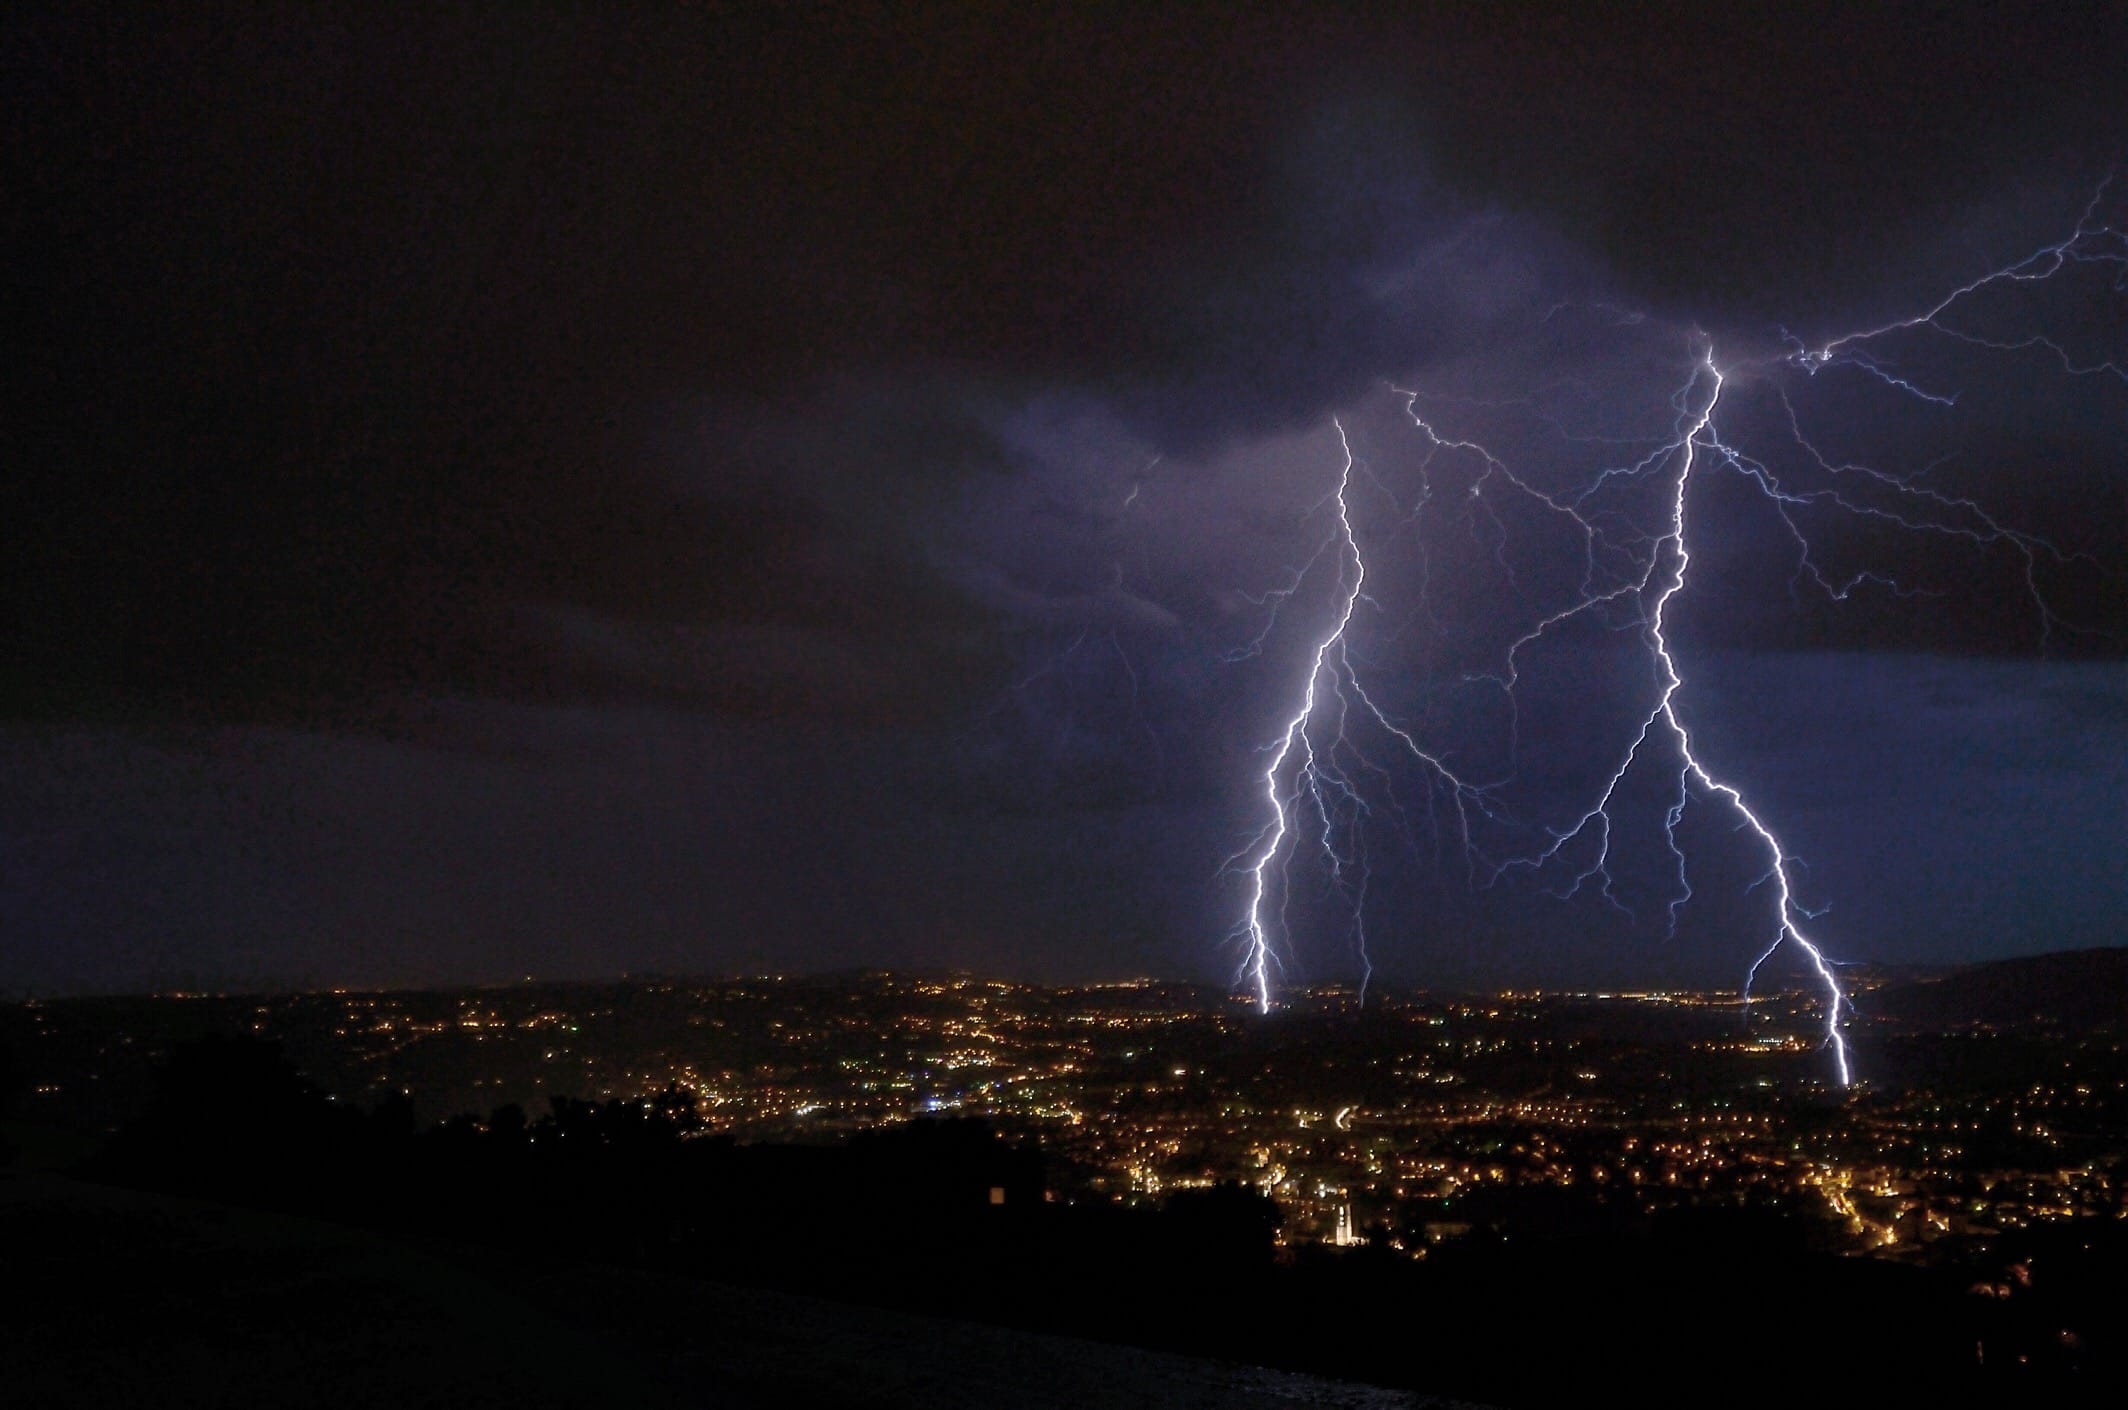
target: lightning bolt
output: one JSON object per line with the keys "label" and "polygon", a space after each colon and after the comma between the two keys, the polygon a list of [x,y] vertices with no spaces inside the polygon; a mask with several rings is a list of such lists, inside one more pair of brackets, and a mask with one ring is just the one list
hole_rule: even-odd
{"label": "lightning bolt", "polygon": [[2128,231],[2100,214],[2117,174],[2109,172],[2098,184],[2069,235],[1954,288],[1924,312],[1868,329],[1846,333],[1811,349],[1791,337],[1794,364],[1812,372],[1828,366],[1848,364],[1919,397],[1947,405],[1953,399],[1928,394],[1886,371],[1864,345],[1896,333],[1923,330],[1997,352],[2016,352],[2040,348],[2056,359],[2064,372],[2072,376],[2105,375],[2128,383],[2128,368],[2110,356],[2081,361],[2061,341],[2037,332],[2021,338],[1992,338],[1945,323],[1956,307],[1987,290],[2043,283],[2075,266],[2086,266],[2110,273],[2116,294],[2128,286]]}
{"label": "lightning bolt", "polygon": [[[1613,806],[1636,768],[1664,768],[1675,776],[1660,822],[1676,878],[1666,909],[1670,934],[1693,893],[1679,828],[1694,797],[1719,803],[1763,856],[1765,869],[1748,890],[1771,889],[1771,927],[1741,985],[1746,1003],[1761,969],[1784,945],[1795,950],[1822,990],[1824,1042],[1843,1088],[1855,1081],[1844,1025],[1851,1006],[1834,962],[1805,928],[1816,917],[1797,898],[1795,857],[1737,784],[1712,772],[1677,706],[1686,678],[1668,629],[1673,603],[1689,584],[1691,487],[1702,471],[1730,471],[1756,492],[1795,547],[1793,587],[1809,586],[1838,603],[1865,589],[1920,596],[1885,572],[1829,573],[1813,548],[1807,516],[1831,514],[2016,555],[2043,649],[2061,622],[2042,591],[2041,566],[2072,561],[2051,543],[2002,522],[1977,501],[1921,482],[1934,465],[1909,476],[1825,455],[1806,433],[1782,376],[1850,369],[1925,408],[1952,409],[1958,397],[1905,372],[1883,346],[1901,338],[1934,336],[2003,354],[2043,352],[2068,376],[2128,380],[2118,355],[2084,355],[2045,331],[1990,335],[1982,312],[1959,316],[1989,296],[2044,284],[2074,270],[2098,274],[2116,295],[2128,289],[2128,231],[2103,214],[2113,177],[2101,182],[2067,236],[1959,285],[1917,314],[1837,336],[1812,348],[1789,335],[1782,355],[1722,368],[1710,340],[1695,332],[1689,370],[1669,400],[1675,417],[1667,434],[1644,441],[1575,433],[1531,398],[1473,405],[1489,410],[1520,405],[1567,442],[1629,452],[1562,490],[1519,472],[1477,440],[1442,430],[1426,406],[1450,400],[1395,388],[1424,446],[1420,490],[1405,522],[1415,528],[1440,500],[1430,475],[1440,457],[1474,457],[1475,470],[1460,501],[1469,526],[1518,600],[1525,595],[1507,550],[1508,523],[1493,501],[1505,496],[1571,530],[1580,543],[1580,583],[1568,602],[1534,614],[1490,667],[1464,673],[1507,701],[1511,755],[1523,654],[1566,624],[1591,618],[1638,636],[1650,658],[1653,696],[1588,808],[1565,825],[1536,827],[1536,840],[1481,868],[1488,887],[1513,874],[1572,873],[1553,893],[1568,898],[1587,887],[1631,917],[1612,884]],[[1359,607],[1373,604],[1349,495],[1360,467],[1342,421],[1334,421],[1344,458],[1330,496],[1335,528],[1304,567],[1255,601],[1269,609],[1259,634],[1229,660],[1260,654],[1305,578],[1327,560],[1336,572],[1336,614],[1314,640],[1298,701],[1267,749],[1260,783],[1269,821],[1226,866],[1248,876],[1247,908],[1234,933],[1243,948],[1241,973],[1261,1010],[1269,1010],[1293,886],[1289,867],[1309,836],[1333,891],[1345,900],[1362,975],[1372,977],[1363,916],[1368,878],[1364,826],[1376,810],[1363,783],[1377,779],[1392,808],[1391,773],[1362,749],[1365,734],[1389,741],[1423,769],[1431,799],[1446,792],[1474,880],[1487,853],[1473,833],[1473,818],[1498,830],[1527,830],[1500,801],[1511,775],[1472,783],[1381,709],[1363,685],[1350,635]],[[1717,418],[1735,374],[1747,371],[1768,388],[1786,444],[1753,454],[1724,433]],[[1660,523],[1645,527],[1618,497],[1660,487]],[[1646,323],[1602,307],[1619,329]]]}
{"label": "lightning bolt", "polygon": [[[1267,913],[1272,898],[1274,866],[1291,855],[1286,843],[1297,836],[1303,809],[1310,818],[1333,887],[1349,900],[1354,950],[1362,968],[1361,998],[1372,975],[1364,923],[1367,876],[1364,849],[1341,849],[1339,836],[1356,837],[1372,809],[1352,775],[1355,768],[1389,777],[1355,741],[1353,709],[1423,766],[1449,793],[1466,848],[1471,840],[1471,809],[1491,813],[1484,790],[1453,773],[1442,756],[1424,749],[1411,732],[1396,725],[1365,690],[1346,635],[1365,593],[1366,566],[1353,525],[1349,498],[1356,462],[1342,422],[1333,419],[1344,458],[1336,486],[1326,502],[1334,506],[1335,530],[1330,540],[1290,586],[1273,594],[1275,614],[1326,551],[1337,565],[1337,612],[1329,628],[1314,644],[1299,704],[1269,748],[1261,783],[1271,820],[1243,851],[1229,858],[1223,870],[1240,870],[1249,877],[1249,906],[1236,932],[1245,950],[1238,980],[1247,982],[1262,1013],[1271,1007],[1271,970],[1280,963]],[[1280,874],[1282,895],[1291,897],[1290,877]],[[1247,650],[1260,651],[1268,627]],[[1318,746],[1315,730],[1328,729],[1328,739]]]}
{"label": "lightning bolt", "polygon": [[[1693,749],[1691,735],[1676,713],[1675,698],[1683,682],[1665,632],[1665,616],[1672,598],[1684,588],[1690,559],[1686,538],[1686,493],[1702,449],[1722,450],[1719,440],[1708,438],[1724,382],[1710,351],[1701,364],[1712,385],[1703,414],[1684,444],[1669,533],[1658,551],[1675,564],[1666,586],[1656,595],[1648,633],[1661,668],[1663,683],[1657,712],[1674,737],[1687,777],[1707,792],[1725,798],[1768,852],[1770,865],[1763,879],[1774,883],[1777,926],[1774,937],[1748,971],[1742,991],[1747,1000],[1759,968],[1785,943],[1798,947],[1825,988],[1825,1041],[1833,1052],[1840,1086],[1851,1086],[1853,1078],[1847,1045],[1841,1030],[1847,999],[1836,973],[1821,948],[1803,932],[1790,874],[1791,860],[1777,837],[1745,801],[1737,786],[1713,778]],[[1682,789],[1677,803],[1666,813],[1665,828],[1673,852],[1683,861],[1674,834],[1686,803]],[[1676,904],[1670,909],[1674,926]]]}

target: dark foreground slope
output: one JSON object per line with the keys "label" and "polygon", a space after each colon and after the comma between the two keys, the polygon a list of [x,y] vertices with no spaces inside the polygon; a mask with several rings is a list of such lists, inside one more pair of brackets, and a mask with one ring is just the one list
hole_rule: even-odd
{"label": "dark foreground slope", "polygon": [[1203,1410],[1457,1410],[1460,1403],[1333,1380],[631,1270],[518,1262],[462,1247],[425,1245],[319,1221],[39,1176],[0,1177],[0,1242],[10,1317],[0,1331],[9,1407],[490,1407],[529,1410],[583,1406],[752,1410],[801,1405],[831,1410],[1089,1410],[1089,1406]]}

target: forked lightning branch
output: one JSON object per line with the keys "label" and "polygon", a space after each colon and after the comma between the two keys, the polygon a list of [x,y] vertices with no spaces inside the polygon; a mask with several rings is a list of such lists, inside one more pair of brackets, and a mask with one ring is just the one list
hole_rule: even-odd
{"label": "forked lightning branch", "polygon": [[[2092,356],[2044,330],[1990,334],[1985,317],[1964,317],[1982,297],[2050,283],[2074,271],[2097,276],[2117,294],[2128,282],[2128,230],[2105,214],[2113,182],[2102,182],[2068,236],[1951,289],[1922,312],[1808,346],[1791,337],[1780,354],[1731,364],[1701,335],[1672,387],[1672,427],[1651,452],[1594,469],[1573,493],[1546,487],[1472,439],[1437,432],[1417,391],[1402,392],[1413,431],[1423,441],[1422,482],[1440,454],[1477,458],[1465,498],[1504,535],[1506,520],[1487,507],[1492,496],[1571,527],[1586,555],[1577,596],[1514,639],[1490,681],[1513,700],[1524,651],[1580,617],[1626,613],[1632,630],[1621,635],[1653,668],[1654,700],[1619,741],[1599,787],[1579,814],[1529,827],[1530,845],[1500,857],[1477,844],[1473,819],[1512,824],[1500,793],[1508,779],[1466,777],[1414,722],[1396,720],[1370,693],[1351,639],[1355,615],[1368,597],[1368,566],[1354,518],[1355,453],[1343,422],[1335,423],[1342,460],[1324,505],[1334,525],[1313,558],[1265,600],[1270,612],[1250,655],[1287,624],[1282,610],[1311,574],[1333,574],[1333,612],[1312,637],[1291,704],[1262,751],[1260,831],[1226,865],[1245,881],[1246,906],[1233,934],[1242,954],[1237,979],[1268,1012],[1292,954],[1292,867],[1308,857],[1336,895],[1364,986],[1372,971],[1365,925],[1370,877],[1366,822],[1397,803],[1390,779],[1412,771],[1452,821],[1473,883],[1487,886],[1567,868],[1562,897],[1590,890],[1614,906],[1613,843],[1629,776],[1653,770],[1668,780],[1659,826],[1675,877],[1666,908],[1670,932],[1694,893],[1680,826],[1693,805],[1722,809],[1757,866],[1751,904],[1763,905],[1762,938],[1742,985],[1746,1000],[1762,966],[1784,948],[1794,952],[1819,989],[1824,1043],[1842,1087],[1856,1080],[1844,1032],[1849,1005],[1836,962],[1807,928],[1813,917],[1797,896],[1796,859],[1737,776],[1703,754],[1677,707],[1689,690],[1689,666],[1672,644],[1670,613],[1692,586],[1694,488],[1706,474],[1732,473],[1762,498],[1791,542],[1797,580],[1840,602],[1861,590],[1908,592],[1891,571],[1828,572],[1806,528],[1806,516],[1824,514],[2009,555],[2021,574],[2042,646],[2063,623],[2043,592],[2041,565],[2065,558],[2052,543],[2007,524],[1977,499],[1940,490],[1919,477],[1826,456],[1813,441],[1782,381],[1840,371],[1869,378],[1927,407],[1953,407],[1957,389],[1922,384],[1883,349],[1895,337],[1936,337],[1993,353],[2045,356],[2065,376],[2128,379],[2117,352]],[[1783,413],[1782,446],[1759,449],[1723,429],[1724,388],[1741,373],[1771,382]],[[1633,486],[1657,491],[1661,523],[1633,529],[1597,507],[1599,496]],[[1795,456],[1815,474],[1806,485],[1780,467]]]}

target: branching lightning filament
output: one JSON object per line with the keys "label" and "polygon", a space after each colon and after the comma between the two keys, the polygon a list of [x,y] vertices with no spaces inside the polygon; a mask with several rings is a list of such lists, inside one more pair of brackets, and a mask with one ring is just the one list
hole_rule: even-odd
{"label": "branching lightning filament", "polygon": [[[2086,350],[2043,332],[1990,333],[1974,302],[2081,272],[2118,291],[2128,285],[2128,229],[2105,213],[2112,180],[2101,183],[2068,237],[1961,284],[1921,313],[1808,346],[1791,337],[1785,354],[1725,365],[1701,334],[1671,396],[1668,432],[1639,441],[1613,434],[1576,433],[1532,399],[1480,403],[1400,389],[1408,423],[1420,438],[1419,486],[1403,525],[1458,511],[1527,616],[1489,666],[1462,671],[1455,684],[1490,691],[1506,702],[1511,739],[1527,654],[1571,624],[1600,623],[1645,648],[1650,694],[1586,808],[1556,823],[1517,817],[1508,800],[1514,769],[1477,781],[1450,767],[1450,751],[1427,747],[1417,725],[1393,721],[1364,683],[1353,631],[1362,607],[1375,608],[1353,506],[1356,475],[1369,477],[1342,419],[1335,422],[1343,461],[1323,506],[1335,523],[1311,560],[1258,602],[1268,609],[1259,635],[1230,660],[1260,653],[1311,573],[1334,573],[1334,610],[1313,637],[1297,699],[1265,749],[1260,784],[1266,823],[1227,866],[1246,879],[1247,907],[1233,934],[1243,953],[1239,978],[1264,1011],[1287,960],[1294,860],[1311,854],[1343,908],[1364,984],[1373,973],[1367,947],[1368,829],[1383,810],[1400,817],[1394,779],[1416,768],[1430,809],[1446,804],[1471,882],[1484,888],[1527,876],[1563,898],[1587,889],[1631,917],[1611,874],[1616,810],[1637,770],[1668,779],[1660,823],[1674,875],[1665,907],[1670,935],[1693,894],[1680,828],[1695,798],[1725,811],[1763,868],[1750,890],[1764,888],[1772,913],[1742,985],[1746,1001],[1762,966],[1786,945],[1821,992],[1823,1042],[1843,1088],[1856,1080],[1844,1027],[1850,1005],[1835,962],[1805,928],[1814,917],[1797,896],[1797,859],[1739,784],[1713,771],[1679,708],[1688,679],[1671,634],[1672,610],[1690,586],[1690,513],[1703,472],[1730,472],[1756,494],[1793,548],[1794,584],[1839,602],[1861,591],[1920,595],[1891,572],[1829,570],[1808,530],[1822,516],[1967,545],[1973,552],[2007,555],[2030,601],[2039,646],[2065,625],[2043,592],[2043,571],[2071,560],[2050,542],[2004,523],[1975,499],[1922,482],[1929,469],[1907,475],[1825,454],[1805,431],[1792,386],[1845,368],[1932,416],[1954,407],[1958,395],[1901,370],[1897,348],[1931,337],[1995,354],[2044,356],[2066,377],[2128,380],[2119,349]],[[1606,461],[1566,477],[1519,469],[1443,419],[1460,407],[1518,405],[1563,443],[1596,450]],[[1511,522],[1548,523],[1578,546],[1577,586],[1562,599],[1525,586],[1508,551]],[[1743,415],[1744,437],[1723,430],[1739,377],[1749,380],[1759,416]],[[1433,475],[1451,463],[1467,478],[1460,495],[1443,494]],[[1414,616],[1433,612],[1422,589]]]}
{"label": "branching lightning filament", "polygon": [[1237,931],[1245,950],[1242,971],[1262,1012],[1271,1006],[1271,971],[1279,962],[1267,913],[1272,899],[1272,875],[1306,818],[1313,828],[1333,885],[1350,900],[1353,947],[1362,969],[1362,995],[1372,973],[1364,926],[1366,872],[1364,847],[1345,850],[1340,835],[1357,836],[1371,810],[1351,770],[1383,771],[1359,750],[1354,735],[1358,726],[1372,725],[1425,768],[1450,795],[1466,849],[1470,842],[1470,809],[1488,810],[1484,790],[1459,778],[1440,757],[1423,749],[1411,733],[1391,722],[1364,688],[1346,635],[1365,593],[1366,566],[1353,526],[1349,501],[1355,462],[1342,422],[1335,422],[1344,463],[1329,503],[1334,506],[1336,531],[1324,549],[1337,565],[1338,606],[1334,621],[1314,646],[1300,704],[1270,749],[1261,782],[1272,819],[1247,849],[1227,862],[1249,876],[1250,896],[1246,917]]}

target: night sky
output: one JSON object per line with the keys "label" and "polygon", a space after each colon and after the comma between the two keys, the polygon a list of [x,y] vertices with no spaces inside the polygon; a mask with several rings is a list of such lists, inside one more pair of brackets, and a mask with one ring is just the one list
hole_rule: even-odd
{"label": "night sky", "polygon": [[[1501,790],[1526,845],[1587,809],[1645,705],[1647,665],[1629,623],[1599,624],[1546,642],[1514,713],[1474,677],[1553,602],[1578,550],[1512,509],[1473,508],[1470,457],[1425,462],[1404,388],[1445,433],[1563,483],[1669,423],[1697,347],[1710,342],[1735,375],[1730,431],[1779,443],[1780,391],[1829,459],[1865,461],[1963,498],[2061,551],[1990,547],[1813,510],[1801,516],[1845,603],[1794,584],[1795,540],[1734,474],[1694,480],[1692,587],[1677,598],[1680,706],[1717,771],[1740,785],[1803,863],[1803,898],[1830,953],[1849,960],[1952,962],[2123,941],[2128,912],[2128,379],[2080,375],[2044,346],[1998,352],[1953,337],[1901,336],[1872,351],[1953,406],[1852,368],[1782,369],[1783,330],[1811,345],[1927,309],[1945,292],[2067,235],[2128,146],[2128,9],[1983,5],[279,7],[209,18],[199,8],[77,5],[0,20],[10,339],[0,672],[0,991],[425,982],[950,965],[1043,979],[1163,973],[1223,979],[1240,958],[1228,938],[1245,900],[1221,864],[1264,825],[1260,748],[1278,735],[1334,600],[1312,573],[1270,620],[1329,529],[1341,423],[1367,472],[1355,525],[1371,574],[1353,643],[1386,710]],[[1371,945],[1378,968],[1434,984],[1671,980],[1733,984],[1759,945],[1762,867],[1712,803],[1683,823],[1695,891],[1666,935],[1660,778],[1621,826],[1613,908],[1570,875],[1511,873],[1493,886],[1438,828],[1422,774],[1381,755],[1406,810],[1369,823]],[[1997,341],[2047,336],[2073,363],[2128,359],[2128,284],[2095,267],[1963,311]],[[1353,978],[1353,955],[1320,876],[1302,866],[1290,912],[1296,974]],[[2128,170],[2100,198],[2098,218],[2128,224]],[[1431,474],[1425,526],[1403,525]]]}

